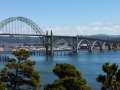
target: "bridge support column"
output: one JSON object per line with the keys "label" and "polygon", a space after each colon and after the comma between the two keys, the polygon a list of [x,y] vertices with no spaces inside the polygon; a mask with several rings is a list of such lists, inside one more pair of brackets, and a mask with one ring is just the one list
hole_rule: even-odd
{"label": "bridge support column", "polygon": [[100,51],[103,51],[102,47],[101,49],[100,47]]}
{"label": "bridge support column", "polygon": [[46,40],[45,45],[46,51],[46,55],[48,55],[48,31],[46,31]]}
{"label": "bridge support column", "polygon": [[78,53],[78,35],[76,38],[76,53]]}
{"label": "bridge support column", "polygon": [[51,39],[50,37],[51,41],[51,53],[49,54],[53,55],[53,38],[52,29],[51,32]]}
{"label": "bridge support column", "polygon": [[91,48],[90,50],[87,51],[92,52]]}
{"label": "bridge support column", "polygon": [[108,48],[108,50],[111,50],[113,48]]}
{"label": "bridge support column", "polygon": [[92,50],[90,46],[88,50],[90,52],[92,52]]}
{"label": "bridge support column", "polygon": [[51,35],[48,35],[48,30],[46,33],[46,46],[45,44],[46,48],[45,46],[46,50],[46,55],[53,55],[53,37],[52,32],[51,30]]}
{"label": "bridge support column", "polygon": [[73,46],[73,53],[78,53],[78,36],[75,38],[73,38],[74,45]]}
{"label": "bridge support column", "polygon": [[110,46],[109,45],[108,50],[112,50],[112,46]]}

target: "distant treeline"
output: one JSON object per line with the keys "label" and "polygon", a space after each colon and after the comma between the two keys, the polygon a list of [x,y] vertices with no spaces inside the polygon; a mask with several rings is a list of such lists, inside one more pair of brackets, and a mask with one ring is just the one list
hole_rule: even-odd
{"label": "distant treeline", "polygon": [[0,36],[0,43],[41,43],[42,42],[40,38],[41,37],[35,37],[21,36]]}
{"label": "distant treeline", "polygon": [[120,36],[114,36],[106,35],[100,36],[96,35],[93,35],[89,36],[85,36],[85,37],[98,39],[109,40],[111,40],[120,41]]}

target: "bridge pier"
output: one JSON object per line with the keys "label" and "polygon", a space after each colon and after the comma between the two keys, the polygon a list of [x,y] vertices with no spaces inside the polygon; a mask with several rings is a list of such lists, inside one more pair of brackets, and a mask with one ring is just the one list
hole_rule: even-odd
{"label": "bridge pier", "polygon": [[48,55],[48,31],[46,31],[46,40],[45,45],[46,51],[46,55]]}
{"label": "bridge pier", "polygon": [[108,48],[108,50],[112,50],[112,48]]}
{"label": "bridge pier", "polygon": [[51,43],[50,47],[51,45],[51,50],[50,55],[53,55],[53,36],[52,31],[51,29],[51,34],[50,39]]}
{"label": "bridge pier", "polygon": [[102,47],[101,49],[100,47],[100,51],[103,51]]}
{"label": "bridge pier", "polygon": [[90,50],[87,51],[92,52],[91,48]]}
{"label": "bridge pier", "polygon": [[92,52],[92,50],[90,46],[88,50],[90,52]]}
{"label": "bridge pier", "polygon": [[73,53],[79,53],[77,51],[73,51]]}
{"label": "bridge pier", "polygon": [[51,31],[51,35],[48,35],[48,31],[46,31],[46,46],[45,44],[46,48],[45,46],[46,50],[46,55],[53,55],[53,38],[52,29]]}
{"label": "bridge pier", "polygon": [[76,38],[76,53],[78,53],[78,35]]}
{"label": "bridge pier", "polygon": [[73,53],[78,53],[78,36],[74,38],[73,39]]}

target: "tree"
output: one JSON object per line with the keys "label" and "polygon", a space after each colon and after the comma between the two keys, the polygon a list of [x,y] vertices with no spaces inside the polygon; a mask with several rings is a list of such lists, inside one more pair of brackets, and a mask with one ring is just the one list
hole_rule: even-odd
{"label": "tree", "polygon": [[98,75],[97,79],[96,77],[97,82],[101,82],[102,83],[101,90],[120,90],[120,69],[118,69],[118,65],[115,64],[117,63],[113,63],[111,66],[109,63],[108,61],[107,63],[103,64],[102,68],[103,70],[106,74],[107,75],[100,75],[102,74]]}
{"label": "tree", "polygon": [[60,63],[62,64],[56,64],[56,65],[53,70],[54,75],[56,75],[60,78],[57,80],[56,80],[51,84],[45,84],[44,86],[44,90],[91,90],[91,88],[87,86],[86,85],[86,80],[83,78],[82,77],[80,72],[72,65],[64,63]]}
{"label": "tree", "polygon": [[0,90],[5,90],[6,86],[7,85],[3,84],[0,80]]}
{"label": "tree", "polygon": [[41,86],[40,81],[40,77],[38,73],[34,71],[34,69],[33,68],[36,62],[35,61],[31,61],[27,59],[29,56],[30,55],[29,52],[24,49],[20,49],[22,50],[14,51],[13,50],[13,55],[18,59],[11,58],[9,59],[7,64],[5,66],[3,70],[1,70],[0,77],[1,83],[2,81],[5,85],[6,83],[7,88],[10,90],[10,89],[15,90],[19,90],[17,89],[29,87],[36,89]]}

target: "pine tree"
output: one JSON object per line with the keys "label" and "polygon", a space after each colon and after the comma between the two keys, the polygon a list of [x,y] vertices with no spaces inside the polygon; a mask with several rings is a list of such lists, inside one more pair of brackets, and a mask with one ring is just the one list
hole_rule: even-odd
{"label": "pine tree", "polygon": [[41,86],[40,81],[40,77],[38,73],[34,71],[34,69],[33,68],[36,62],[35,61],[31,61],[26,58],[29,58],[30,55],[29,52],[24,49],[20,49],[22,50],[14,51],[13,50],[13,55],[17,58],[15,59],[16,58],[11,58],[9,59],[7,64],[5,66],[3,70],[1,70],[0,77],[1,83],[2,81],[5,85],[6,83],[7,88],[10,90],[10,89],[15,90],[17,90],[21,88],[25,88],[30,87],[36,90],[37,88]]}
{"label": "pine tree", "polygon": [[120,90],[120,69],[118,69],[118,65],[115,64],[117,63],[113,63],[111,66],[109,63],[108,61],[107,63],[103,64],[102,68],[103,70],[106,74],[107,75],[100,75],[102,74],[98,75],[97,79],[96,77],[97,82],[101,82],[102,83],[101,90]]}
{"label": "pine tree", "polygon": [[56,65],[53,70],[54,75],[57,75],[59,78],[60,79],[56,80],[51,84],[45,84],[44,86],[44,90],[90,90],[92,89],[88,86],[86,86],[86,81],[83,77],[82,79],[81,73],[73,66],[74,65],[63,63],[59,64],[56,64]]}

